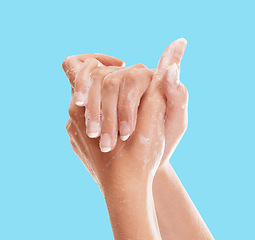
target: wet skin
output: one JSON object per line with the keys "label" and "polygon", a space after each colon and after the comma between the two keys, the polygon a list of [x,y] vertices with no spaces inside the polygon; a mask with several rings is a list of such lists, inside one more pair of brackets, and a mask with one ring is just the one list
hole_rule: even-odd
{"label": "wet skin", "polygon": [[[188,113],[187,109],[188,97],[187,88],[179,81],[180,64],[187,42],[182,38],[173,42],[162,55],[156,69],[151,70],[141,63],[127,68],[124,62],[113,57],[97,54],[88,54],[69,57],[63,61],[63,67],[72,86],[71,101],[69,109],[70,117],[67,124],[67,129],[72,147],[100,187],[106,201],[115,238],[120,239],[186,239],[187,235],[191,239],[213,239],[209,231],[168,162],[173,152],[187,128]],[[162,185],[168,186],[169,192],[165,193]],[[175,206],[175,210],[168,205],[172,202]],[[178,187],[178,191],[174,186]],[[177,218],[173,214],[177,214]]]}

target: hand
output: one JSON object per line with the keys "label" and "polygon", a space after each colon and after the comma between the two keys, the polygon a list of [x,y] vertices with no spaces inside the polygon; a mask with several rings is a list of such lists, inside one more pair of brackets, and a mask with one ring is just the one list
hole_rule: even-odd
{"label": "hand", "polygon": [[[152,192],[152,180],[164,150],[164,127],[165,101],[161,93],[160,88],[156,87],[154,92],[151,88],[151,94],[146,96],[145,94],[139,108],[139,115],[135,131],[131,138],[127,142],[117,141],[117,145],[113,151],[106,153],[102,153],[98,147],[98,139],[92,139],[87,137],[85,133],[86,129],[85,122],[85,111],[84,107],[77,106],[77,100],[74,96],[74,89],[72,89],[72,96],[69,111],[70,117],[67,124],[67,130],[69,134],[72,147],[99,185],[105,197],[113,229],[114,235],[116,239],[130,238],[135,239],[161,239],[155,214]],[[112,81],[111,84],[119,82],[121,77],[125,77],[125,83],[122,88],[124,94],[123,101],[126,102],[125,98],[126,88],[130,87],[129,79],[134,80],[133,76],[143,71],[142,79],[148,86],[151,80],[153,72],[147,69],[130,68],[128,69],[122,69],[114,73],[114,79],[119,79],[119,81]],[[145,85],[140,85],[136,94],[140,92],[141,96]],[[106,87],[106,93],[113,88],[103,84],[103,88]],[[103,143],[101,138],[101,149]],[[151,118],[155,113],[155,117]]]}
{"label": "hand", "polygon": [[[132,139],[126,142],[118,141],[115,149],[107,154],[102,153],[98,147],[98,139],[92,139],[85,135],[86,130],[85,121],[85,108],[76,105],[74,101],[74,90],[72,90],[72,96],[69,111],[70,117],[67,124],[67,130],[70,136],[71,143],[74,150],[78,156],[91,173],[95,180],[102,186],[102,179],[107,181],[111,179],[112,173],[111,174],[112,168],[120,170],[114,173],[115,179],[117,174],[124,176],[128,174],[131,176],[148,177],[151,171],[155,173],[155,169],[149,169],[154,167],[159,161],[163,152],[163,145],[164,140],[162,136],[156,136],[161,134],[160,126],[157,126],[154,122],[164,121],[164,113],[158,114],[155,108],[160,111],[160,105],[156,104],[161,102],[153,95],[147,97],[146,105],[151,106],[146,109],[140,105],[140,108],[144,110],[140,114],[140,127],[137,126],[135,132],[132,136]],[[132,74],[147,73],[143,75],[142,85],[137,85],[136,94],[142,95],[144,91],[149,86],[153,73],[151,70],[144,68],[126,68],[114,73],[114,78],[121,79],[123,76],[127,83],[122,88],[122,94],[118,97],[127,103],[131,99],[125,99],[126,93],[130,90],[130,85],[133,81]],[[102,90],[102,96],[112,96],[112,88],[110,88],[104,83]],[[117,98],[115,98],[116,102],[111,102],[111,109],[117,105]],[[102,102],[103,110],[110,104]],[[102,134],[104,134],[104,126],[107,122],[102,122]],[[152,113],[155,113],[157,117],[151,119]],[[101,139],[101,149],[104,143],[104,139]],[[118,84],[120,81],[113,80],[114,84]],[[138,99],[136,98],[137,101],[132,103],[137,106]],[[153,134],[157,135],[151,140]],[[117,130],[115,133],[117,139]],[[110,117],[107,117],[108,122]],[[119,105],[122,107],[125,105]]]}
{"label": "hand", "polygon": [[[180,83],[179,78],[180,63],[186,44],[186,40],[180,39],[171,44],[164,53],[161,58],[153,78],[151,85],[142,98],[138,113],[137,127],[135,131],[126,143],[137,145],[133,137],[139,134],[137,128],[146,129],[147,124],[139,124],[145,119],[140,117],[140,112],[148,121],[148,116],[153,116],[151,110],[156,109],[153,105],[156,101],[161,104],[157,107],[163,111],[153,112],[160,115],[158,121],[152,120],[157,124],[152,124],[148,131],[150,131],[158,125],[162,135],[162,114],[165,110],[165,131],[166,137],[162,137],[166,142],[161,163],[161,171],[156,176],[153,185],[155,202],[157,209],[157,216],[160,223],[160,229],[162,236],[166,239],[174,237],[174,238],[187,239],[188,236],[193,239],[214,239],[209,231],[187,194],[170,165],[166,163],[171,155],[187,127],[187,110],[188,94],[186,88]],[[158,163],[151,167],[143,167],[139,159],[133,158],[139,164],[135,165],[133,160],[129,161],[125,158],[133,154],[122,154],[122,148],[126,149],[126,145],[120,145],[122,141],[117,141],[117,145],[114,151],[107,153],[103,156],[113,156],[105,166],[105,161],[101,164],[107,168],[111,165],[110,170],[100,176],[109,176],[104,183],[104,193],[114,233],[115,239],[131,238],[134,239],[161,239],[154,210],[151,181],[155,173]],[[72,138],[71,140],[74,150],[84,158],[84,152],[74,144]],[[97,180],[100,186],[99,176],[94,170],[93,165],[90,170]],[[74,110],[71,115],[75,118],[79,117]],[[152,103],[151,109],[148,108],[148,103]],[[132,167],[125,170],[129,163]],[[132,117],[132,111],[126,113],[127,117],[129,113]],[[119,164],[111,164],[119,161],[123,162]],[[113,70],[110,74],[118,75]],[[119,146],[119,150],[114,155],[114,152]],[[146,116],[146,110],[145,105],[149,111]],[[71,126],[68,120],[67,128]],[[79,135],[74,130],[74,135]],[[150,142],[151,134],[147,141]],[[114,157],[119,155],[119,160]],[[142,166],[143,172],[139,171]],[[146,140],[144,137],[139,140]],[[89,151],[86,153],[91,153],[94,151]],[[81,121],[78,120],[78,126]],[[134,171],[130,172],[133,167]],[[80,116],[84,116],[83,112]],[[151,153],[151,149],[147,151]],[[167,185],[167,189],[163,188]],[[181,230],[185,227],[185,231]],[[98,142],[94,144],[97,146]],[[155,134],[156,137],[160,136]]]}
{"label": "hand", "polygon": [[100,62],[92,58],[86,60],[83,67],[78,74],[76,78],[76,83],[74,95],[74,100],[77,106],[85,106],[85,111],[86,133],[91,138],[95,138],[101,135],[100,147],[103,152],[107,152],[111,150],[115,147],[119,129],[121,139],[126,140],[135,128],[138,107],[140,99],[148,87],[152,78],[153,72],[142,64],[137,64],[127,68],[107,67],[103,66]]}
{"label": "hand", "polygon": [[[105,116],[102,122],[102,131],[100,144],[103,151],[108,151],[114,148],[116,144],[118,127],[117,118],[117,110],[119,114],[119,126],[122,139],[125,140],[134,130],[138,106],[141,98],[148,86],[147,76],[143,77],[148,69],[134,69],[130,72],[128,68],[112,73],[117,68],[102,67],[101,63],[94,59],[89,58],[84,64],[83,68],[76,78],[76,95],[82,93],[81,101],[74,96],[77,105],[86,105],[86,131],[89,137],[98,137],[101,131],[100,120],[100,99],[102,102],[102,108]],[[179,74],[176,65],[171,65],[168,69],[168,64],[177,63],[179,69],[179,64],[186,45],[185,40],[181,39],[172,43],[166,50],[160,59],[158,67],[154,77],[159,83],[162,78],[167,79],[170,71],[172,71],[172,81],[162,81],[164,88],[169,90],[165,92],[168,104],[166,119],[166,130],[167,141],[166,149],[162,163],[166,161],[170,151],[176,146],[172,143],[177,143],[184,132],[186,128],[187,110],[185,103],[187,102],[187,90],[178,80]],[[126,97],[132,93],[136,93],[132,99]],[[137,86],[136,92],[132,91],[132,86]],[[88,76],[94,74],[89,83]],[[102,100],[99,94],[102,87]],[[86,85],[91,85],[90,89],[86,89]],[[123,78],[125,81],[125,88],[123,88],[124,84]],[[84,98],[87,92],[87,99]],[[131,127],[127,127],[128,122]],[[140,81],[135,82],[136,78]]]}
{"label": "hand", "polygon": [[[101,135],[111,137],[111,142],[108,147],[103,147],[103,151],[109,151],[114,148],[116,142],[118,128],[120,132],[120,136],[123,141],[127,139],[131,135],[134,130],[136,121],[137,110],[141,96],[148,87],[147,76],[151,74],[146,66],[142,64],[137,64],[128,68],[146,68],[144,69],[128,71],[125,70],[118,73],[109,74],[124,68],[116,66],[107,67],[105,65],[109,66],[111,64],[125,65],[122,61],[106,55],[87,54],[83,55],[79,55],[66,58],[62,64],[63,68],[73,88],[75,84],[74,101],[79,106],[86,106],[85,118],[86,122],[86,132],[89,137],[94,138],[100,136],[101,129],[105,129]],[[102,100],[102,95],[108,94],[109,90],[105,90],[111,84],[114,89],[109,95],[113,95],[112,101],[109,101],[110,97],[108,96]],[[119,113],[118,118],[113,116],[117,114],[117,110]],[[111,109],[110,113],[107,109],[109,105]],[[84,62],[76,60],[81,58]],[[102,109],[102,104],[105,107],[103,112]],[[102,114],[104,111],[104,119],[102,119]],[[123,87],[125,83],[126,85],[125,90]],[[123,97],[118,98],[118,94]],[[72,69],[80,69],[76,71]],[[100,62],[103,61],[104,65]],[[101,94],[101,89],[103,90]]]}

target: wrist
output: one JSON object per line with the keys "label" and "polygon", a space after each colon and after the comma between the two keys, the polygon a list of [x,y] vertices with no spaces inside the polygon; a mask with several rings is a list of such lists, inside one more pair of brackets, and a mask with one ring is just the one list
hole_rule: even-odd
{"label": "wrist", "polygon": [[126,192],[131,194],[138,189],[140,190],[142,189],[146,190],[151,187],[152,187],[153,178],[153,174],[151,172],[147,171],[141,171],[141,169],[135,169],[132,171],[128,171],[126,168],[125,171],[121,171],[113,169],[110,169],[110,172],[107,172],[107,174],[103,174],[100,183],[101,181],[101,190],[104,196],[109,193],[121,191]]}
{"label": "wrist", "polygon": [[141,195],[147,195],[150,190],[152,187],[153,177],[147,176],[139,176],[121,175],[123,176],[117,175],[115,175],[108,178],[106,182],[105,180],[103,186],[102,184],[102,189],[101,189],[105,198],[112,198],[114,195],[133,196],[137,195],[138,191]]}
{"label": "wrist", "polygon": [[152,189],[152,181],[136,181],[135,182],[133,178],[131,181],[126,181],[122,184],[113,185],[109,185],[104,188],[104,195],[112,226],[115,238],[118,239],[161,239],[158,226],[153,198]]}
{"label": "wrist", "polygon": [[160,165],[156,172],[154,177],[153,180],[152,188],[153,190],[153,194],[154,194],[161,191],[165,188],[165,184],[166,179],[172,179],[173,175],[174,175],[174,171],[170,163],[168,162],[167,162],[162,165]]}

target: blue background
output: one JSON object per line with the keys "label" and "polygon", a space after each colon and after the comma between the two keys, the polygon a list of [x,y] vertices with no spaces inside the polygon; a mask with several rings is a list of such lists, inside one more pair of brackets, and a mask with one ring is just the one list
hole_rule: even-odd
{"label": "blue background", "polygon": [[114,1],[45,1],[2,1],[0,6],[1,40],[1,92],[0,99],[1,109],[0,194],[0,239],[6,240],[11,239],[113,239],[106,207],[101,192],[71,148],[65,128],[68,117],[68,107],[70,99],[70,85],[61,67],[63,59],[69,55],[98,52],[108,54],[122,59],[129,65],[141,62],[152,68],[156,67],[159,57],[167,46],[174,40],[180,37],[186,37],[188,44],[182,63],[181,79],[189,90],[190,97],[189,110],[189,126],[187,131],[171,160],[177,173],[208,226],[216,239],[254,239],[254,185],[255,181],[254,128],[254,89],[255,85],[254,68],[255,41],[254,26],[255,21],[253,1],[217,1],[130,1],[126,2]]}

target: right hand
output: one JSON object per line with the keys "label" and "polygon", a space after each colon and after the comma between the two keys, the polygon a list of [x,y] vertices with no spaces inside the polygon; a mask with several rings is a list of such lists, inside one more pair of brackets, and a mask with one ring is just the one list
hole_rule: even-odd
{"label": "right hand", "polygon": [[[82,161],[93,177],[98,182],[99,186],[109,185],[109,181],[117,182],[115,185],[123,181],[124,176],[129,176],[130,183],[132,179],[142,178],[145,182],[148,178],[152,179],[162,156],[164,148],[164,127],[165,101],[162,92],[158,86],[154,85],[154,90],[150,89],[150,95],[146,92],[143,97],[139,107],[139,115],[137,119],[136,129],[129,140],[124,142],[119,140],[111,143],[116,146],[111,152],[107,153],[101,152],[98,146],[99,142],[98,139],[91,139],[86,135],[87,129],[85,123],[85,106],[77,106],[74,89],[72,89],[72,95],[69,110],[70,117],[67,124],[67,130],[70,137],[71,144],[75,152]],[[102,102],[102,108],[104,112],[104,118],[105,122],[103,120],[100,145],[103,151],[105,147],[104,132],[104,125],[109,128],[111,125],[110,119],[115,119],[116,115],[115,102],[118,96],[118,91],[113,92],[115,86],[122,86],[121,90],[123,94],[120,97],[121,101],[120,107],[129,109],[130,103],[137,108],[141,97],[150,84],[153,75],[153,71],[146,68],[142,65],[137,65],[137,67],[132,67],[119,70],[106,77],[106,81],[102,88],[102,97],[106,102]],[[136,87],[135,92],[131,92],[134,82]],[[130,91],[133,97],[127,98]],[[105,117],[107,111],[111,117]],[[113,133],[117,137],[117,130]],[[126,113],[123,109],[122,113]]]}

